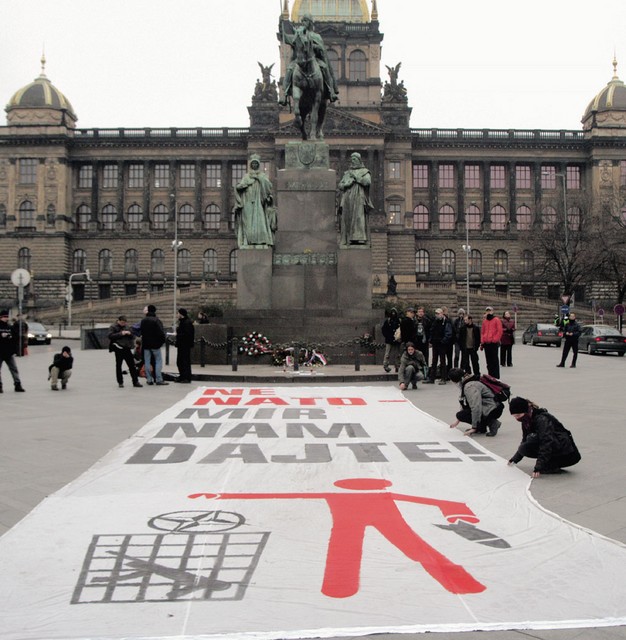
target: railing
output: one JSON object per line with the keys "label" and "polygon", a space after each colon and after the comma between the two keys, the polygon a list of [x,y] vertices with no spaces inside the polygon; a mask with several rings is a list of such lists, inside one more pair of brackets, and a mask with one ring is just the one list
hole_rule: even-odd
{"label": "railing", "polygon": [[497,129],[442,129],[432,128],[428,129],[412,128],[410,131],[412,135],[425,140],[441,140],[452,139],[473,141],[484,140],[503,140],[507,141],[516,140],[539,141],[553,140],[558,141],[584,141],[584,132],[576,130],[521,130],[507,129],[503,130]]}
{"label": "railing", "polygon": [[75,130],[75,139],[99,139],[156,138],[161,139],[165,138],[186,139],[195,138],[199,139],[212,138],[242,138],[249,134],[249,128],[231,128],[227,127],[213,128],[179,128],[174,127],[170,128],[120,128],[110,129],[106,128],[80,129]]}

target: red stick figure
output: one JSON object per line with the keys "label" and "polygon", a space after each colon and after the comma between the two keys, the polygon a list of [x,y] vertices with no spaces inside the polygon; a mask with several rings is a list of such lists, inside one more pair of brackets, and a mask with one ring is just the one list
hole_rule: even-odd
{"label": "red stick figure", "polygon": [[461,566],[453,563],[445,556],[433,548],[410,528],[396,505],[396,500],[438,507],[450,524],[460,520],[475,524],[479,520],[466,504],[462,503],[387,492],[385,488],[391,486],[392,482],[382,479],[354,479],[336,480],[335,486],[360,493],[267,493],[217,494],[199,493],[188,495],[193,499],[204,497],[222,499],[325,499],[331,511],[333,526],[330,534],[322,592],[329,597],[340,598],[352,596],[358,592],[364,535],[366,527],[373,527],[410,559],[421,563],[425,570],[447,590],[455,594],[480,593],[487,588],[477,581]]}

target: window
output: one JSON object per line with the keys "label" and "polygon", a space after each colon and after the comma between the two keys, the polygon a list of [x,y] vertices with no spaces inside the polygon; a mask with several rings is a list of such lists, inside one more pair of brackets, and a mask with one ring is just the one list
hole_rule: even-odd
{"label": "window", "polygon": [[574,206],[569,208],[567,214],[567,221],[569,230],[576,231],[580,231],[581,217],[581,211],[579,207]]}
{"label": "window", "polygon": [[6,207],[4,204],[0,204],[0,226],[6,226],[6,217],[7,219]]}
{"label": "window", "polygon": [[439,224],[440,230],[455,230],[455,212],[453,208],[449,205],[445,205],[440,208],[439,213]]}
{"label": "window", "polygon": [[534,255],[532,251],[528,250],[524,250],[521,255],[520,266],[522,272],[526,274],[532,273],[534,270]]}
{"label": "window", "polygon": [[83,189],[91,189],[93,182],[93,165],[83,165],[79,167],[78,176],[78,188]]}
{"label": "window", "polygon": [[548,206],[543,209],[542,214],[542,228],[545,230],[554,229],[556,225],[556,217],[557,219],[556,211],[553,206]]}
{"label": "window", "polygon": [[163,274],[164,272],[165,259],[163,250],[159,249],[154,249],[151,253],[151,271],[152,275]]}
{"label": "window", "polygon": [[131,230],[140,230],[143,216],[141,206],[134,204],[129,207],[128,212],[128,228]]}
{"label": "window", "polygon": [[429,230],[429,212],[427,208],[423,205],[419,205],[414,208],[413,213],[413,229],[418,230]]}
{"label": "window", "polygon": [[128,187],[132,189],[135,188],[143,188],[144,184],[144,164],[130,164],[128,172]]}
{"label": "window", "polygon": [[367,59],[364,53],[360,50],[356,50],[351,53],[348,60],[349,66],[349,81],[365,81],[367,77],[366,65],[367,67]]}
{"label": "window", "polygon": [[205,211],[204,222],[204,226],[206,230],[210,230],[219,231],[220,227],[220,221],[221,217],[220,210],[218,206],[214,204],[209,204]]}
{"label": "window", "polygon": [[397,161],[388,161],[388,176],[390,180],[397,180],[401,179],[401,162]]}
{"label": "window", "polygon": [[217,274],[217,253],[215,249],[208,249],[204,252],[203,259],[203,276],[207,276],[211,274]]}
{"label": "window", "polygon": [[170,184],[170,169],[169,164],[156,164],[154,167],[154,188],[169,188]]}
{"label": "window", "polygon": [[238,251],[239,250],[235,249],[230,252],[229,259],[229,269],[230,275],[236,275],[237,273]]}
{"label": "window", "polygon": [[192,230],[194,221],[194,210],[192,206],[187,204],[181,206],[179,210],[178,223],[179,229],[184,230]]}
{"label": "window", "polygon": [[508,273],[508,253],[504,250],[497,250],[494,255],[494,270],[495,274],[503,275]]}
{"label": "window", "polygon": [[517,229],[521,231],[526,231],[531,229],[532,223],[532,216],[530,208],[526,205],[522,205],[516,210]]}
{"label": "window", "polygon": [[424,189],[428,188],[429,184],[429,168],[427,164],[414,164],[412,168],[413,172],[413,188],[419,189],[424,188]]}
{"label": "window", "polygon": [[17,267],[31,272],[31,253],[30,248],[24,247],[19,249],[17,257]]}
{"label": "window", "polygon": [[73,300],[77,302],[84,301],[85,297],[85,285],[81,283],[72,283],[72,290]]}
{"label": "window", "polygon": [[37,176],[37,168],[38,160],[34,159],[20,159],[18,166],[18,179],[20,184],[35,184]]}
{"label": "window", "polygon": [[442,255],[441,264],[441,268],[442,274],[447,275],[454,275],[456,271],[456,259],[455,252],[449,249],[443,251]]}
{"label": "window", "polygon": [[531,189],[532,184],[531,181],[531,167],[524,165],[519,165],[515,167],[516,183],[516,190],[526,190]]}
{"label": "window", "polygon": [[243,178],[246,173],[246,164],[242,163],[234,163],[231,167],[231,186],[235,187]]}
{"label": "window", "polygon": [[91,210],[89,206],[85,204],[83,204],[78,207],[76,215],[77,230],[88,230],[90,219],[91,221]]}
{"label": "window", "polygon": [[555,166],[542,166],[541,171],[541,188],[545,190],[554,189],[556,188],[556,175],[557,171]]}
{"label": "window", "polygon": [[450,164],[443,164],[439,166],[439,170],[438,185],[440,189],[451,189],[455,187],[454,172],[454,165]]}
{"label": "window", "polygon": [[620,174],[620,186],[622,187],[626,187],[626,161],[622,160],[619,164]]}
{"label": "window", "polygon": [[177,255],[177,269],[179,274],[191,275],[191,252],[187,249],[183,248],[178,250]]}
{"label": "window", "polygon": [[195,188],[195,164],[180,164],[180,188]]}
{"label": "window", "polygon": [[402,208],[401,204],[397,203],[390,203],[388,206],[388,224],[398,225],[402,223]]}
{"label": "window", "polygon": [[138,270],[138,253],[136,249],[130,249],[125,252],[124,263],[124,271],[125,275],[133,274],[137,274]]}
{"label": "window", "polygon": [[114,188],[118,188],[118,180],[119,170],[118,165],[114,164],[108,164],[103,167],[103,185],[102,185],[104,189]]}
{"label": "window", "polygon": [[86,253],[83,249],[77,249],[73,252],[72,267],[72,273],[81,273],[85,272],[86,268],[86,262],[87,258]]}
{"label": "window", "polygon": [[116,208],[112,205],[109,204],[103,207],[102,214],[102,228],[105,230],[110,230],[114,229],[116,218],[117,220],[117,212]]}
{"label": "window", "polygon": [[133,296],[137,294],[137,284],[135,283],[126,283],[125,286],[125,296]]}
{"label": "window", "polygon": [[99,284],[99,298],[102,299],[107,299],[111,298],[111,285],[109,284]]}
{"label": "window", "polygon": [[429,252],[423,249],[421,249],[416,252],[415,257],[415,273],[420,274],[427,275],[430,271],[430,265]]}
{"label": "window", "polygon": [[500,230],[505,230],[507,225],[507,214],[505,209],[501,205],[497,205],[492,208],[491,213],[491,228],[493,231]]}
{"label": "window", "polygon": [[501,190],[506,188],[506,169],[504,165],[491,165],[490,168],[490,188],[493,190]]}
{"label": "window", "polygon": [[168,220],[169,216],[169,212],[166,206],[162,204],[155,205],[153,212],[153,228],[158,229],[167,229]]}
{"label": "window", "polygon": [[466,189],[479,189],[481,185],[480,184],[480,165],[465,165],[464,170],[464,180]]}
{"label": "window", "polygon": [[332,50],[327,50],[327,57],[333,73],[334,77],[337,78],[341,77],[339,62],[339,57],[336,51]]}
{"label": "window", "polygon": [[480,251],[475,249],[471,249],[469,257],[469,270],[471,274],[482,274],[482,256]]}
{"label": "window", "polygon": [[580,190],[581,186],[581,174],[580,167],[576,166],[567,166],[566,171],[566,182],[568,190]]}
{"label": "window", "polygon": [[35,211],[32,201],[26,200],[20,204],[19,209],[19,226],[22,227],[31,227],[31,228],[35,226]]}
{"label": "window", "polygon": [[99,253],[98,257],[99,273],[102,274],[112,274],[112,252],[108,249],[102,249]]}
{"label": "window", "polygon": [[475,205],[471,205],[466,208],[465,217],[466,215],[466,225],[469,230],[480,230],[482,223],[482,216],[479,208]]}
{"label": "window", "polygon": [[206,165],[206,184],[207,188],[221,188],[222,183],[221,172],[221,164],[211,163]]}

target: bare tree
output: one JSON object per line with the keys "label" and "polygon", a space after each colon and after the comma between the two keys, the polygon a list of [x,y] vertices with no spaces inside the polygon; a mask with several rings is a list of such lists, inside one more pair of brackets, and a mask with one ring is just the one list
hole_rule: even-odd
{"label": "bare tree", "polygon": [[603,212],[600,231],[597,235],[596,244],[598,268],[598,277],[614,286],[616,297],[616,302],[623,303],[626,297],[626,208],[616,201],[611,205],[607,206]]}

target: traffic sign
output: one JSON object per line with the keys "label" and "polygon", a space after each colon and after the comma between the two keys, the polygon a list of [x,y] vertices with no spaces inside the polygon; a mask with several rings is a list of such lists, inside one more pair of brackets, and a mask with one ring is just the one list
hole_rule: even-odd
{"label": "traffic sign", "polygon": [[566,315],[569,313],[570,307],[567,305],[562,305],[560,309],[560,311],[562,315]]}
{"label": "traffic sign", "polygon": [[601,306],[599,309],[598,307],[597,314],[601,317],[603,317],[605,313],[604,309]]}
{"label": "traffic sign", "polygon": [[614,313],[619,316],[623,315],[625,311],[625,307],[621,304],[616,304],[614,307]]}
{"label": "traffic sign", "polygon": [[518,312],[518,305],[515,303],[513,303],[512,308],[513,312],[516,313]]}
{"label": "traffic sign", "polygon": [[570,296],[568,295],[562,295],[561,298],[563,303],[566,305],[568,304],[570,300]]}
{"label": "traffic sign", "polygon": [[13,271],[11,275],[11,280],[14,286],[19,287],[26,287],[30,282],[31,278],[30,274],[28,270],[22,268],[18,268]]}

